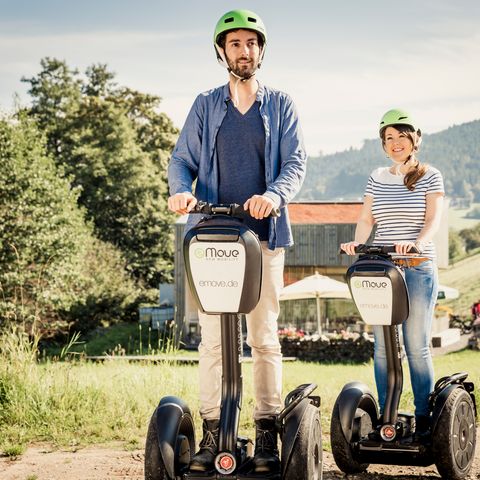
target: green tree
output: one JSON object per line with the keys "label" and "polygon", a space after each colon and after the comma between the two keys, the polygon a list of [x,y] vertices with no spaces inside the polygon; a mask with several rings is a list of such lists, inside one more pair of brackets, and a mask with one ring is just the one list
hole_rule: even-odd
{"label": "green tree", "polygon": [[475,227],[468,229],[462,229],[459,233],[460,237],[463,239],[467,252],[480,247],[480,222]]}
{"label": "green tree", "polygon": [[[70,183],[45,152],[45,143],[34,122],[21,114],[15,121],[5,118],[0,120],[0,223],[0,318],[3,324],[7,321],[19,321],[28,325],[39,323],[45,332],[67,327],[72,322],[77,322],[76,312],[83,311],[94,322],[132,308],[139,296],[134,284],[123,271],[124,260],[111,246],[103,244],[92,235],[92,229],[85,221],[84,211],[77,204],[79,190],[71,188]],[[100,272],[109,272],[113,278],[105,279]],[[93,303],[96,307],[87,311],[87,306]]]}
{"label": "green tree", "polygon": [[453,260],[465,252],[465,247],[464,242],[462,238],[456,230],[450,229],[449,234],[449,260]]}
{"label": "green tree", "polygon": [[[79,203],[86,208],[88,218],[92,220],[97,237],[120,248],[124,255],[129,269],[140,282],[149,287],[157,287],[159,282],[172,280],[173,262],[172,216],[168,211],[166,201],[168,194],[166,178],[166,166],[178,132],[166,115],[158,112],[160,98],[115,85],[113,74],[103,65],[93,65],[87,69],[85,78],[80,78],[78,72],[70,70],[64,62],[47,58],[41,62],[42,70],[36,77],[22,80],[29,83],[33,102],[30,114],[37,118],[47,135],[49,147],[57,162],[68,173],[74,187],[80,187]],[[61,117],[63,122],[51,121]]]}

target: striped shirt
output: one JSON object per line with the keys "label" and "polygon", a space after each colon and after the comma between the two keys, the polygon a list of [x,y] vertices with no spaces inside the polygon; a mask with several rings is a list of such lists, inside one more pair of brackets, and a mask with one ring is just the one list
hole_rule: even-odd
{"label": "striped shirt", "polygon": [[[404,175],[395,175],[390,172],[389,167],[384,167],[374,170],[370,176],[365,191],[365,196],[373,196],[372,213],[377,225],[374,241],[375,245],[390,245],[402,241],[416,241],[425,224],[426,200],[426,195],[433,193],[444,193],[444,185],[441,173],[433,167],[429,166],[425,174],[417,183],[413,191],[408,190],[404,183]],[[423,250],[422,255],[434,260],[436,255],[433,242],[429,242]]]}

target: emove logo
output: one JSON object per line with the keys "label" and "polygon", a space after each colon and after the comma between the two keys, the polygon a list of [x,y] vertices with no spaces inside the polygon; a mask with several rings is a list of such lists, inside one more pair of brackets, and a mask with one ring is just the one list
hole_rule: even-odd
{"label": "emove logo", "polygon": [[235,259],[239,256],[240,252],[238,249],[233,249],[229,250],[220,248],[210,247],[204,248],[196,248],[194,252],[195,257],[200,259],[205,258],[231,258]]}
{"label": "emove logo", "polygon": [[356,288],[373,289],[384,289],[388,286],[387,282],[383,281],[379,281],[363,280],[357,279],[354,281],[354,285]]}
{"label": "emove logo", "polygon": [[235,288],[238,287],[238,282],[234,280],[230,280],[226,281],[221,280],[217,281],[218,280],[200,280],[199,282],[199,286],[202,287],[218,288],[219,287],[231,287]]}

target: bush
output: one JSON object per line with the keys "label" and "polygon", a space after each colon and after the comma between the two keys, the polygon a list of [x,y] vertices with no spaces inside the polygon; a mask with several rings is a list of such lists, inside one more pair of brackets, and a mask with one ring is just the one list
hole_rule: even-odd
{"label": "bush", "polygon": [[475,227],[468,229],[462,229],[459,233],[460,236],[464,241],[467,252],[468,252],[477,248],[480,247],[480,222]]}
{"label": "bush", "polygon": [[465,247],[464,242],[462,238],[456,230],[450,229],[449,234],[449,259],[452,260],[456,258],[465,253]]}

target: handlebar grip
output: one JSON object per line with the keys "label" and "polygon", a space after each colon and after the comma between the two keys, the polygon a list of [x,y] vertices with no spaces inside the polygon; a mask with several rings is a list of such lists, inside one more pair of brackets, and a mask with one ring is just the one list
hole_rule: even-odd
{"label": "handlebar grip", "polygon": [[[395,253],[396,249],[395,245],[376,245],[360,244],[355,247],[355,253],[362,254],[390,254]],[[407,253],[417,254],[421,253],[417,247],[411,247]],[[344,250],[340,249],[340,254],[347,254]]]}
{"label": "handlebar grip", "polygon": [[[226,215],[239,218],[251,217],[251,216],[248,210],[244,210],[243,206],[238,204],[215,204],[199,201],[193,208],[189,213],[195,214],[216,215]],[[276,207],[270,213],[266,218],[272,217],[277,218],[281,216],[280,208]]]}

